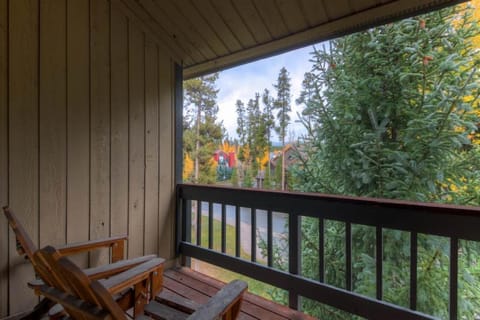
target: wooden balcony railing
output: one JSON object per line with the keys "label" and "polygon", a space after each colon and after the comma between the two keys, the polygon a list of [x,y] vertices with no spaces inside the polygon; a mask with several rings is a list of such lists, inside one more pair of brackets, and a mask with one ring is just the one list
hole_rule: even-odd
{"label": "wooden balcony railing", "polygon": [[[247,276],[286,290],[289,296],[289,306],[294,309],[299,309],[299,295],[369,319],[435,319],[434,317],[417,311],[417,288],[418,234],[445,236],[450,239],[449,276],[449,305],[448,312],[451,320],[458,319],[458,262],[459,240],[480,241],[480,208],[405,202],[398,201],[300,193],[295,193],[184,184],[178,184],[177,189],[177,249],[179,254],[201,260]],[[410,232],[410,306],[406,308],[382,301],[383,291],[382,285],[383,259],[383,235],[385,228]],[[357,224],[375,227],[376,299],[352,292],[352,226]],[[324,248],[325,238],[324,223],[328,220],[345,222],[345,289],[334,287],[323,282],[325,269]],[[319,227],[319,277],[318,281],[301,277],[301,217],[313,217],[318,219]],[[288,272],[272,268],[273,260],[273,239],[272,212],[282,212],[288,216]],[[250,208],[251,235],[249,234],[251,246],[251,262],[241,258],[240,237],[246,236],[240,232],[240,208]],[[267,249],[266,265],[256,262],[257,256],[257,213],[260,209],[266,211],[267,217],[266,239]],[[226,240],[226,206],[235,207],[235,255],[227,255]],[[214,204],[221,207],[221,241],[220,250],[213,250],[213,238]],[[201,226],[202,203],[208,203],[208,226]],[[201,246],[202,228],[208,228],[208,249]],[[195,239],[192,239],[192,213],[195,218]],[[192,201],[196,201],[196,212],[192,212]]]}

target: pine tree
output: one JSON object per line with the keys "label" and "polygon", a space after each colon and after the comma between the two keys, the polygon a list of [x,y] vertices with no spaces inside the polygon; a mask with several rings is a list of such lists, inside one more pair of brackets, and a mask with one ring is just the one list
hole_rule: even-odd
{"label": "pine tree", "polygon": [[274,107],[277,111],[277,119],[278,123],[275,129],[282,143],[282,169],[281,190],[285,190],[285,161],[284,152],[287,132],[287,128],[289,124],[290,120],[289,112],[291,111],[291,104],[290,106],[291,98],[290,90],[291,86],[288,72],[284,66],[282,68],[277,79],[277,82],[274,86],[277,92],[277,97],[274,102]]}
{"label": "pine tree", "polygon": [[[469,137],[477,128],[478,118],[472,110],[479,93],[478,52],[472,48],[471,39],[478,34],[478,24],[471,21],[471,10],[458,6],[445,9],[416,18],[412,18],[334,40],[313,53],[314,64],[310,73],[306,74],[302,94],[296,101],[305,105],[302,120],[308,132],[304,142],[305,155],[300,158],[301,164],[296,168],[297,188],[304,191],[335,193],[362,196],[444,202],[449,200],[445,185],[464,177],[478,177],[478,148],[471,145]],[[448,241],[423,235],[419,240],[418,310],[443,318],[448,315],[448,292],[437,288],[448,288]],[[388,231],[384,238],[384,300],[408,307],[409,252],[409,234],[398,231]],[[375,286],[374,257],[375,239],[374,232],[366,227],[359,226],[352,232],[353,251],[361,253],[353,257],[353,283],[355,291],[373,296]],[[342,287],[344,278],[342,244],[326,243],[327,283]],[[318,247],[313,239],[319,233],[316,221],[312,219],[301,226],[305,241],[312,244],[310,253],[302,256],[308,268],[302,271],[306,277],[318,278]],[[463,300],[473,297],[459,306],[461,318],[473,319],[480,309],[480,289],[465,285],[460,294]],[[460,264],[467,265],[459,278],[467,284],[469,277],[474,277],[475,267],[467,267],[471,255],[479,257],[478,247],[465,244],[460,253]],[[344,319],[342,315],[335,316],[306,302],[305,306],[321,318]],[[344,237],[344,224],[333,223],[326,228],[334,237]],[[474,190],[467,203],[479,205],[479,195]]]}
{"label": "pine tree", "polygon": [[222,123],[217,122],[218,105],[216,101],[218,92],[215,83],[218,78],[218,73],[210,75],[188,80],[184,82],[184,90],[186,115],[184,118],[184,151],[190,153],[194,163],[194,182],[209,183],[214,183],[216,178],[216,172],[212,171],[213,161],[211,161],[213,153],[217,145],[221,143],[224,136],[224,129]]}
{"label": "pine tree", "polygon": [[238,159],[242,161],[242,163],[245,159],[245,157],[243,147],[245,145],[247,137],[247,121],[245,112],[246,112],[244,104],[241,100],[237,100],[236,102],[237,122],[237,126],[236,130],[238,137],[240,146],[239,151]]}
{"label": "pine tree", "polygon": [[307,72],[304,74],[304,78],[302,82],[302,90],[299,97],[295,100],[297,105],[304,105],[304,108],[302,112],[303,118],[302,116],[303,124],[307,128],[307,132],[312,132],[316,124],[314,120],[315,120],[315,116],[318,116],[318,108],[316,108],[316,102],[321,99],[320,94],[319,81],[317,81],[315,74],[312,72]]}
{"label": "pine tree", "polygon": [[272,131],[275,126],[275,117],[273,116],[274,100],[270,95],[269,89],[265,89],[262,97],[262,101],[264,106],[263,111],[264,122],[266,135],[267,145],[267,165],[265,177],[265,182],[264,184],[265,188],[269,189],[272,187],[271,174],[271,161],[270,157],[271,151],[271,137]]}
{"label": "pine tree", "polygon": [[250,99],[247,105],[247,121],[248,125],[247,136],[247,142],[249,146],[250,152],[250,157],[249,161],[252,170],[252,174],[257,175],[258,171],[262,169],[260,161],[267,148],[267,143],[266,124],[264,116],[260,108],[260,95],[257,93],[255,93],[255,99]]}

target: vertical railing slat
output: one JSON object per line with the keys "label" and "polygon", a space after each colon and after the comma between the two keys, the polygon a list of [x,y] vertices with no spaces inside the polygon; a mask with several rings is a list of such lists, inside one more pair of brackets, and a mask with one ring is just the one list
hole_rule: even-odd
{"label": "vertical railing slat", "polygon": [[378,300],[382,300],[383,296],[383,282],[382,278],[383,272],[383,232],[382,227],[378,226],[376,228],[376,297]]}
{"label": "vertical railing slat", "polygon": [[417,309],[417,278],[418,244],[418,240],[416,232],[411,232],[410,237],[410,309],[415,310]]}
{"label": "vertical railing slat", "polygon": [[268,209],[267,216],[267,262],[269,267],[273,267],[273,222],[272,211]]}
{"label": "vertical railing slat", "polygon": [[352,245],[351,240],[352,242],[351,229],[351,223],[347,222],[346,224],[345,222],[345,247],[346,257],[345,261],[346,265],[346,290],[352,291]]}
{"label": "vertical railing slat", "polygon": [[325,267],[325,223],[323,218],[319,218],[318,221],[318,225],[319,235],[318,233],[319,241],[318,245],[319,247],[319,281],[324,283]]}
{"label": "vertical railing slat", "polygon": [[239,206],[236,206],[235,209],[235,255],[236,257],[240,257],[240,250],[241,246],[240,239],[241,223],[241,219],[240,215],[241,215]]}
{"label": "vertical railing slat", "polygon": [[222,204],[222,208],[221,227],[221,249],[222,253],[225,253],[226,251],[226,205],[224,204]]}
{"label": "vertical railing slat", "polygon": [[195,243],[199,246],[201,246],[202,232],[202,215],[201,210],[202,202],[199,200],[197,200],[197,243]]}
{"label": "vertical railing slat", "polygon": [[208,213],[208,247],[209,249],[213,249],[213,235],[214,237],[213,230],[213,203],[211,202],[209,202]]}
{"label": "vertical railing slat", "polygon": [[[300,268],[300,256],[299,254],[301,250],[301,229],[300,216],[289,213],[289,252],[289,272],[292,274],[299,274]],[[299,306],[299,300],[298,291],[289,290],[289,308],[297,310]]]}
{"label": "vertical railing slat", "polygon": [[256,209],[252,208],[251,209],[251,255],[251,260],[252,262],[256,262]]}
{"label": "vertical railing slat", "polygon": [[[183,219],[182,228],[182,236],[181,238],[183,242],[191,242],[191,211],[192,213],[191,206],[191,200],[182,199],[182,215]],[[182,259],[181,264],[185,266],[190,267],[191,263],[190,261],[190,257],[185,257],[187,256],[182,255]]]}
{"label": "vertical railing slat", "polygon": [[458,317],[458,257],[458,238],[452,237],[450,240],[450,293],[450,299],[449,306],[450,320],[456,320]]}

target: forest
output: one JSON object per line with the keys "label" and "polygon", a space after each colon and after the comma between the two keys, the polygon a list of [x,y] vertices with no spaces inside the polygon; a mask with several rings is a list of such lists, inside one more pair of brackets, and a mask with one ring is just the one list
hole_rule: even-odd
{"label": "forest", "polygon": [[[313,47],[310,59],[311,70],[304,75],[301,94],[297,97],[291,97],[291,80],[286,67],[279,68],[278,79],[272,79],[274,93],[267,90],[255,93],[250,100],[231,102],[237,118],[236,137],[228,137],[218,114],[216,82],[218,73],[184,81],[185,106],[184,121],[184,156],[183,179],[189,182],[333,194],[476,206],[480,206],[480,107],[479,103],[480,29],[477,19],[480,11],[471,4],[458,5],[420,16],[406,19],[322,43]],[[444,319],[448,317],[449,241],[440,237],[418,236],[418,310]],[[409,297],[409,233],[395,230],[384,230],[384,300],[408,307]],[[480,247],[478,243],[462,241],[459,253],[459,319],[477,319],[480,315]],[[353,291],[375,298],[375,230],[370,227],[356,225],[352,232],[353,253]],[[326,283],[345,288],[343,244],[345,224],[329,220],[325,227]],[[302,276],[318,280],[318,223],[305,217],[302,221]],[[322,319],[357,319],[306,299],[302,304],[302,310]],[[303,107],[298,117],[306,132],[295,139],[290,138],[289,128],[293,103]],[[235,166],[226,168],[211,156],[218,150],[236,154]],[[286,270],[288,263],[281,253],[288,244],[286,240],[276,246],[275,268]],[[272,290],[271,297],[281,302],[287,299],[280,290]]]}

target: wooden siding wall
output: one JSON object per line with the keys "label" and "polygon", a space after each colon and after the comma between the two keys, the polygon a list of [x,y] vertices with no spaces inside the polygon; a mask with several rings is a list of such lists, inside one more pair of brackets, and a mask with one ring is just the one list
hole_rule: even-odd
{"label": "wooden siding wall", "polygon": [[[173,231],[174,217],[172,208],[174,187],[173,152],[173,106],[174,62],[162,43],[118,0],[0,0],[0,206],[9,205],[21,220],[37,245],[60,244],[123,234],[129,234],[127,250],[129,257],[155,253],[167,258],[173,258]],[[16,255],[14,236],[0,213],[0,317],[15,314],[33,306],[37,300],[25,283],[35,276],[31,266]],[[76,257],[76,261],[84,266],[107,262],[108,254],[104,252]]]}

